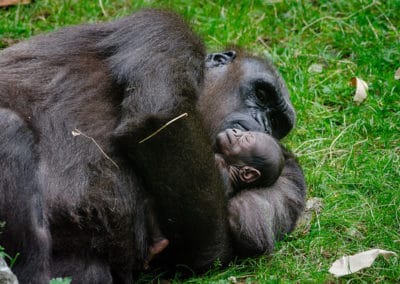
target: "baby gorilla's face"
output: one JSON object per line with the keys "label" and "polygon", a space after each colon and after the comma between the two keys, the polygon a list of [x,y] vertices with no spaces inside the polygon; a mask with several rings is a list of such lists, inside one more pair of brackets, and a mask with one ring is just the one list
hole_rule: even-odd
{"label": "baby gorilla's face", "polygon": [[224,177],[228,176],[231,183],[231,187],[235,191],[248,188],[251,186],[261,186],[265,187],[274,183],[280,175],[284,165],[284,157],[280,146],[276,140],[271,136],[263,132],[243,131],[236,129],[227,129],[217,135],[216,142],[217,153],[215,155],[217,164],[222,173],[227,173],[229,175],[223,174]]}
{"label": "baby gorilla's face", "polygon": [[259,132],[246,131],[242,131],[238,129],[228,129],[219,133],[216,139],[217,152],[223,155],[224,158],[228,164],[235,164],[239,165],[242,164],[243,160],[247,160],[252,157],[257,156],[265,155],[269,150],[268,143],[268,137],[265,133]]}

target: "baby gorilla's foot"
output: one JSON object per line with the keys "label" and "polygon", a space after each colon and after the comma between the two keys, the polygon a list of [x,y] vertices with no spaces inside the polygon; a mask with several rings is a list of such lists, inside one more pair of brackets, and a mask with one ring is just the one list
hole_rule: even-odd
{"label": "baby gorilla's foot", "polygon": [[158,254],[162,252],[169,244],[169,240],[165,238],[162,238],[157,240],[150,246],[148,258],[145,260],[144,267],[146,270],[150,268],[149,264],[152,259]]}

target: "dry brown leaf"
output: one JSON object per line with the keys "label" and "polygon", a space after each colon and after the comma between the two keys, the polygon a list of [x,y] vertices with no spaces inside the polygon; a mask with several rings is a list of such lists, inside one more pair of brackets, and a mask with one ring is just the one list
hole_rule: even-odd
{"label": "dry brown leaf", "polygon": [[18,284],[18,281],[16,277],[7,265],[7,264],[0,256],[0,283],[17,284]]}
{"label": "dry brown leaf", "polygon": [[372,249],[367,251],[366,251],[353,255],[349,256],[345,256],[339,259],[334,262],[329,270],[330,273],[337,277],[348,275],[356,272],[362,269],[370,267],[374,262],[377,257],[381,255],[385,257],[386,259],[392,256],[397,256],[397,254],[391,251],[387,251],[379,249]]}
{"label": "dry brown leaf", "polygon": [[322,64],[314,63],[309,66],[308,71],[310,73],[321,73],[323,70],[324,66]]}
{"label": "dry brown leaf", "polygon": [[4,7],[14,5],[23,4],[27,4],[31,3],[31,0],[0,0],[0,7]]}
{"label": "dry brown leaf", "polygon": [[352,86],[356,88],[356,91],[354,96],[353,99],[357,104],[359,104],[364,101],[367,97],[368,85],[365,81],[357,77],[353,77],[350,82]]}
{"label": "dry brown leaf", "polygon": [[400,66],[395,73],[395,77],[394,75],[395,80],[400,80]]}
{"label": "dry brown leaf", "polygon": [[324,205],[322,198],[314,197],[313,197],[308,200],[307,200],[305,208],[299,219],[297,223],[297,227],[304,231],[305,233],[309,231],[310,229],[312,220],[314,215],[316,215],[320,214]]}

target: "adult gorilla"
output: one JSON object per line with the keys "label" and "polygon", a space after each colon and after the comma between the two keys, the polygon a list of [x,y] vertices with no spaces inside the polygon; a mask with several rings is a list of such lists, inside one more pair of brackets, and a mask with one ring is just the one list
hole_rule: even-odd
{"label": "adult gorilla", "polygon": [[[305,185],[301,170],[291,155],[284,150],[286,163],[282,174],[271,188],[246,191],[227,201],[224,196],[223,184],[214,163],[213,152],[209,137],[228,127],[265,131],[280,139],[293,127],[294,115],[283,82],[273,68],[262,60],[230,52],[210,55],[206,61],[203,44],[181,19],[172,13],[156,10],[144,10],[129,17],[110,23],[73,27],[37,37],[4,50],[0,55],[0,155],[2,165],[0,173],[0,220],[6,221],[0,241],[10,255],[20,253],[14,270],[22,283],[46,283],[53,276],[70,276],[78,283],[131,283],[137,272],[141,270],[148,255],[151,243],[146,216],[151,198],[163,233],[171,243],[160,259],[172,264],[184,263],[197,270],[205,269],[217,259],[225,263],[237,254],[248,255],[271,250],[275,239],[292,229],[304,202]],[[138,143],[164,124],[182,113],[188,114],[145,142]]]}

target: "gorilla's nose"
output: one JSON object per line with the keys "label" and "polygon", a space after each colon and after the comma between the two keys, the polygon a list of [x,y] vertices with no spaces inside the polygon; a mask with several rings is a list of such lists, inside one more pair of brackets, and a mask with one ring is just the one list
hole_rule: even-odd
{"label": "gorilla's nose", "polygon": [[212,53],[206,56],[206,67],[209,68],[217,67],[225,65],[231,62],[235,59],[236,55],[236,52],[234,51],[225,51],[227,52],[216,53]]}

